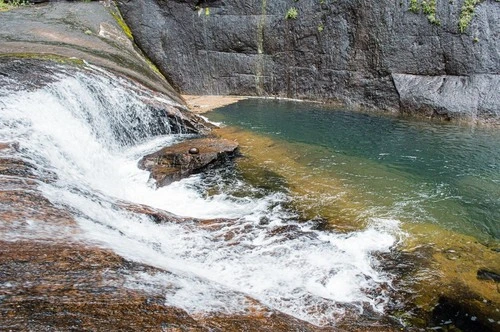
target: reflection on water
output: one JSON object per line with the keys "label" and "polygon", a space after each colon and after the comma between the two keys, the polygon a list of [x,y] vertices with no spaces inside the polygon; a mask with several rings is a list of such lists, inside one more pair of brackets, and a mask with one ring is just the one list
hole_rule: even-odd
{"label": "reflection on water", "polygon": [[[371,217],[395,218],[408,223],[434,223],[449,229],[476,236],[484,241],[497,241],[500,237],[500,134],[496,129],[467,127],[450,124],[415,121],[336,110],[329,110],[313,104],[250,99],[212,112],[209,119],[229,125],[234,129],[225,129],[226,133],[244,141],[239,143],[261,156],[258,161],[263,168],[274,169],[277,173],[295,179],[288,183],[296,198],[298,207],[310,217],[319,214],[335,223],[348,224],[358,227]],[[234,127],[246,130],[245,134]]]}

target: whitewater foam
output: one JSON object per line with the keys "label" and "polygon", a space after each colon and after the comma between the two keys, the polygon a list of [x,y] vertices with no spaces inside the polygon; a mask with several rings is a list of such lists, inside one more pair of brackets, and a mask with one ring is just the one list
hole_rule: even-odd
{"label": "whitewater foam", "polygon": [[[376,312],[383,312],[388,297],[380,286],[390,284],[391,277],[380,271],[374,252],[388,252],[397,241],[397,222],[376,219],[366,230],[344,234],[316,230],[313,223],[298,223],[293,213],[284,207],[289,198],[285,193],[274,192],[244,197],[232,195],[230,191],[211,195],[203,190],[204,175],[193,176],[158,190],[148,180],[148,173],[137,168],[138,159],[151,151],[185,138],[185,135],[170,135],[167,117],[152,112],[143,102],[139,92],[127,88],[127,83],[120,79],[110,80],[111,74],[100,70],[61,75],[58,80],[34,91],[14,91],[2,90],[0,140],[19,142],[24,157],[40,167],[55,172],[59,178],[56,182],[39,184],[42,192],[52,202],[71,211],[83,232],[78,236],[83,240],[106,246],[128,259],[154,266],[169,272],[154,275],[138,274],[131,277],[129,287],[161,287],[171,285],[165,292],[165,302],[192,312],[240,312],[248,305],[248,297],[256,299],[265,305],[318,325],[332,324],[344,314],[347,306],[361,313],[367,306]],[[194,219],[181,223],[156,224],[146,216],[119,209],[116,200],[145,204],[191,218],[226,218],[208,226]],[[234,187],[247,186],[249,192],[256,191],[240,179],[227,179]]]}

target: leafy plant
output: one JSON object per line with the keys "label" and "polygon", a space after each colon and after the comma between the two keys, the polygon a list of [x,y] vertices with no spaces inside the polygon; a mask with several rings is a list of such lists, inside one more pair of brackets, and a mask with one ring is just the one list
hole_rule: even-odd
{"label": "leafy plant", "polygon": [[3,11],[9,10],[10,8],[10,6],[3,1],[5,0],[0,0],[0,12]]}
{"label": "leafy plant", "polygon": [[465,0],[461,9],[458,26],[460,33],[464,33],[473,17],[475,9],[475,7],[483,0]]}
{"label": "leafy plant", "polygon": [[321,32],[319,33],[323,32],[324,28],[324,24],[322,23],[320,23],[317,28],[318,32]]}
{"label": "leafy plant", "polygon": [[410,11],[416,14],[420,13],[421,6],[418,0],[410,0],[410,4],[409,11]]}
{"label": "leafy plant", "polygon": [[428,21],[432,24],[434,24],[440,26],[440,22],[436,17],[436,0],[423,0],[422,5],[423,13],[427,15]]}
{"label": "leafy plant", "polygon": [[292,8],[289,8],[285,16],[285,19],[291,19],[295,20],[298,16],[298,10],[294,7],[290,7]]}
{"label": "leafy plant", "polygon": [[410,0],[410,2],[409,11],[410,11],[416,14],[419,14],[421,10],[426,16],[429,22],[432,24],[439,26],[441,25],[440,21],[436,18],[436,0],[423,0],[420,4],[419,0]]}

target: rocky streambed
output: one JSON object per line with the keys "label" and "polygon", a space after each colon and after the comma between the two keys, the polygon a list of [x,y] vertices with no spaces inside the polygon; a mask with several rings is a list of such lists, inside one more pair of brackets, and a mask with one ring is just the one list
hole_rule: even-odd
{"label": "rocky streambed", "polygon": [[[248,313],[229,315],[225,314],[193,316],[178,307],[166,305],[164,295],[166,285],[158,284],[143,290],[133,285],[140,282],[140,274],[161,275],[167,271],[125,259],[111,250],[81,238],[82,231],[70,211],[49,201],[38,188],[41,182],[57,181],[55,174],[40,175],[36,166],[23,161],[19,156],[17,144],[2,144],[0,151],[0,229],[2,234],[0,262],[2,267],[0,274],[0,326],[6,330],[99,330],[103,329],[118,330],[126,329],[137,330],[183,330],[210,331],[214,330],[237,331],[244,329],[264,331],[317,330],[314,326],[267,308],[259,302],[248,298]],[[124,204],[128,210],[150,217],[157,222],[167,223],[188,221],[168,213],[134,204]],[[215,220],[198,222],[211,224],[224,222]]]}

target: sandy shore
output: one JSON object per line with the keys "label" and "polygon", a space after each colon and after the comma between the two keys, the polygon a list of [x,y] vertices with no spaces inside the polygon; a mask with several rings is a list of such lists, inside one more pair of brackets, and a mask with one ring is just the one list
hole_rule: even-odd
{"label": "sandy shore", "polygon": [[191,110],[195,113],[201,114],[227,105],[235,103],[241,100],[247,99],[247,97],[239,96],[230,96],[208,95],[199,96],[197,95],[182,95]]}

